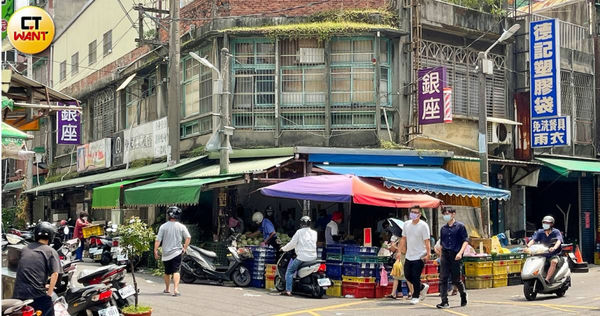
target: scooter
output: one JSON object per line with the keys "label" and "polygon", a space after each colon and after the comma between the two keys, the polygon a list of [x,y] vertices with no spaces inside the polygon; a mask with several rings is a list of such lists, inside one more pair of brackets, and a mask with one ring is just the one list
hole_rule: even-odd
{"label": "scooter", "polygon": [[2,299],[1,305],[2,311],[2,315],[15,316],[32,316],[35,314],[35,310],[29,305],[34,301],[32,300],[25,300],[25,301],[17,299]]}
{"label": "scooter", "polygon": [[[315,298],[321,298],[325,293],[327,288],[332,286],[332,281],[325,276],[326,266],[321,260],[315,260],[313,261],[305,262],[300,266],[293,279],[292,293],[309,295]],[[284,253],[283,253],[277,263],[277,270],[274,282],[277,290],[281,292],[285,290],[286,286],[285,275],[290,261],[295,258],[295,251],[289,251]]]}
{"label": "scooter", "polygon": [[[564,296],[567,290],[571,285],[571,272],[565,256],[561,255],[558,262],[555,273],[550,283],[546,283],[545,279],[549,263],[544,255],[550,251],[548,246],[540,244],[535,244],[529,248],[532,256],[527,259],[523,266],[521,275],[524,285],[523,289],[525,298],[529,301],[535,300],[538,293],[543,294],[555,294],[559,297]],[[571,245],[561,245],[562,249]]]}
{"label": "scooter", "polygon": [[112,288],[113,292],[113,297],[118,308],[121,309],[127,306],[134,304],[135,296],[134,298],[135,290],[133,286],[128,284],[124,281],[126,268],[124,265],[116,265],[112,264],[92,271],[84,270],[78,275],[78,282],[85,286],[97,284],[104,284]]}
{"label": "scooter", "polygon": [[195,246],[190,245],[182,259],[181,272],[181,280],[185,283],[194,283],[197,279],[204,280],[212,280],[217,281],[222,284],[225,281],[233,281],[237,287],[245,287],[249,285],[251,281],[251,276],[250,272],[243,264],[244,260],[252,259],[252,253],[246,248],[237,248],[237,239],[241,235],[235,234],[230,237],[230,245],[227,249],[231,252],[227,256],[229,263],[228,267],[219,267],[214,264],[217,257],[215,252],[206,250]]}

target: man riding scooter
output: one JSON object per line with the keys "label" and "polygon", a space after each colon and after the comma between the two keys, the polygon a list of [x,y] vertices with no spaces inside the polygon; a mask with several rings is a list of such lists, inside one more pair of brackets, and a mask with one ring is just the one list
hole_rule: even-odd
{"label": "man riding scooter", "polygon": [[563,241],[562,235],[558,229],[553,228],[555,221],[552,216],[545,216],[542,221],[543,228],[536,231],[529,242],[527,246],[530,247],[535,243],[541,243],[549,246],[552,242],[552,240],[556,240],[555,244],[549,248],[549,252],[544,255],[550,261],[550,265],[547,272],[545,279],[546,283],[551,283],[554,274],[559,260],[559,256],[558,255],[561,251],[561,244]]}
{"label": "man riding scooter", "polygon": [[297,230],[289,243],[280,249],[285,252],[295,249],[297,257],[288,267],[285,276],[285,291],[280,294],[282,295],[291,296],[292,294],[294,274],[298,271],[299,267],[305,262],[310,262],[317,259],[317,232],[310,228],[311,220],[309,216],[304,216],[300,219],[301,229]]}

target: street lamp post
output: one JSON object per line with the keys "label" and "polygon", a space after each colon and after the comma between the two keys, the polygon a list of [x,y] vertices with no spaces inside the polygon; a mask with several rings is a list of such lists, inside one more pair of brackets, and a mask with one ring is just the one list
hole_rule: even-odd
{"label": "street lamp post", "polygon": [[[511,37],[519,30],[520,26],[519,24],[515,24],[507,30],[503,32],[499,39],[495,42],[484,52],[479,52],[478,57],[478,61],[479,97],[478,103],[479,120],[478,124],[479,130],[478,144],[480,163],[480,180],[483,185],[489,185],[488,154],[487,141],[487,118],[486,95],[486,75],[493,75],[493,61],[488,59],[487,56],[493,47]],[[489,200],[490,199],[481,199],[481,212],[486,216],[485,221],[485,228],[489,237],[491,234]]]}
{"label": "street lamp post", "polygon": [[[227,174],[229,171],[229,151],[231,147],[230,142],[230,136],[233,135],[233,127],[230,126],[229,119],[229,98],[228,93],[224,93],[224,80],[220,70],[206,59],[193,52],[189,52],[189,55],[203,65],[211,69],[217,73],[217,80],[214,81],[213,86],[213,96],[217,96],[219,105],[220,125],[219,134],[220,132],[220,145],[219,149],[220,153],[220,174]],[[222,69],[228,69],[229,53],[226,47],[221,50],[221,57]]]}

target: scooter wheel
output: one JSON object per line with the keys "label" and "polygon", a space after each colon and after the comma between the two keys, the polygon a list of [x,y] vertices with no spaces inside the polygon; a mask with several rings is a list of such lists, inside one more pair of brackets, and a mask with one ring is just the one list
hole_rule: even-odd
{"label": "scooter wheel", "polygon": [[533,280],[529,280],[524,282],[524,286],[523,289],[525,298],[529,301],[532,301],[536,299],[537,294],[535,291],[534,284],[535,284]]}
{"label": "scooter wheel", "polygon": [[112,261],[112,256],[110,252],[108,251],[105,251],[104,253],[103,251],[100,262],[103,266],[110,264]]}
{"label": "scooter wheel", "polygon": [[237,286],[242,287],[246,287],[250,284],[251,280],[251,275],[248,269],[244,269],[244,270],[243,274],[239,269],[234,271],[231,275],[232,280],[236,285]]}
{"label": "scooter wheel", "polygon": [[194,283],[196,279],[196,277],[192,274],[188,272],[184,269],[181,269],[181,280],[185,283]]}
{"label": "scooter wheel", "polygon": [[277,291],[281,292],[285,290],[285,283],[283,279],[278,275],[276,275],[274,280],[274,284]]}

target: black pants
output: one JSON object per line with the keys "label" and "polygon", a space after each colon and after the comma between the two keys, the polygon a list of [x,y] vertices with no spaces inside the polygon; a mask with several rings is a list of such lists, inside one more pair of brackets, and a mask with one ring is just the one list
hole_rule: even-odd
{"label": "black pants", "polygon": [[38,310],[42,311],[42,316],[54,316],[54,308],[52,300],[53,299],[49,296],[45,295],[34,299],[32,303],[30,305],[33,309],[37,311]]}
{"label": "black pants", "polygon": [[450,250],[442,249],[442,255],[440,259],[440,291],[442,303],[448,303],[448,283],[449,277],[453,283],[457,288],[461,295],[461,297],[464,296],[465,290],[464,284],[461,279],[461,261],[455,260],[456,252]]}
{"label": "black pants", "polygon": [[424,267],[424,261],[420,259],[418,260],[411,260],[405,259],[404,272],[406,280],[412,284],[414,289],[412,294],[412,298],[419,298],[420,292],[423,288],[423,286],[421,283],[421,277],[422,271]]}

